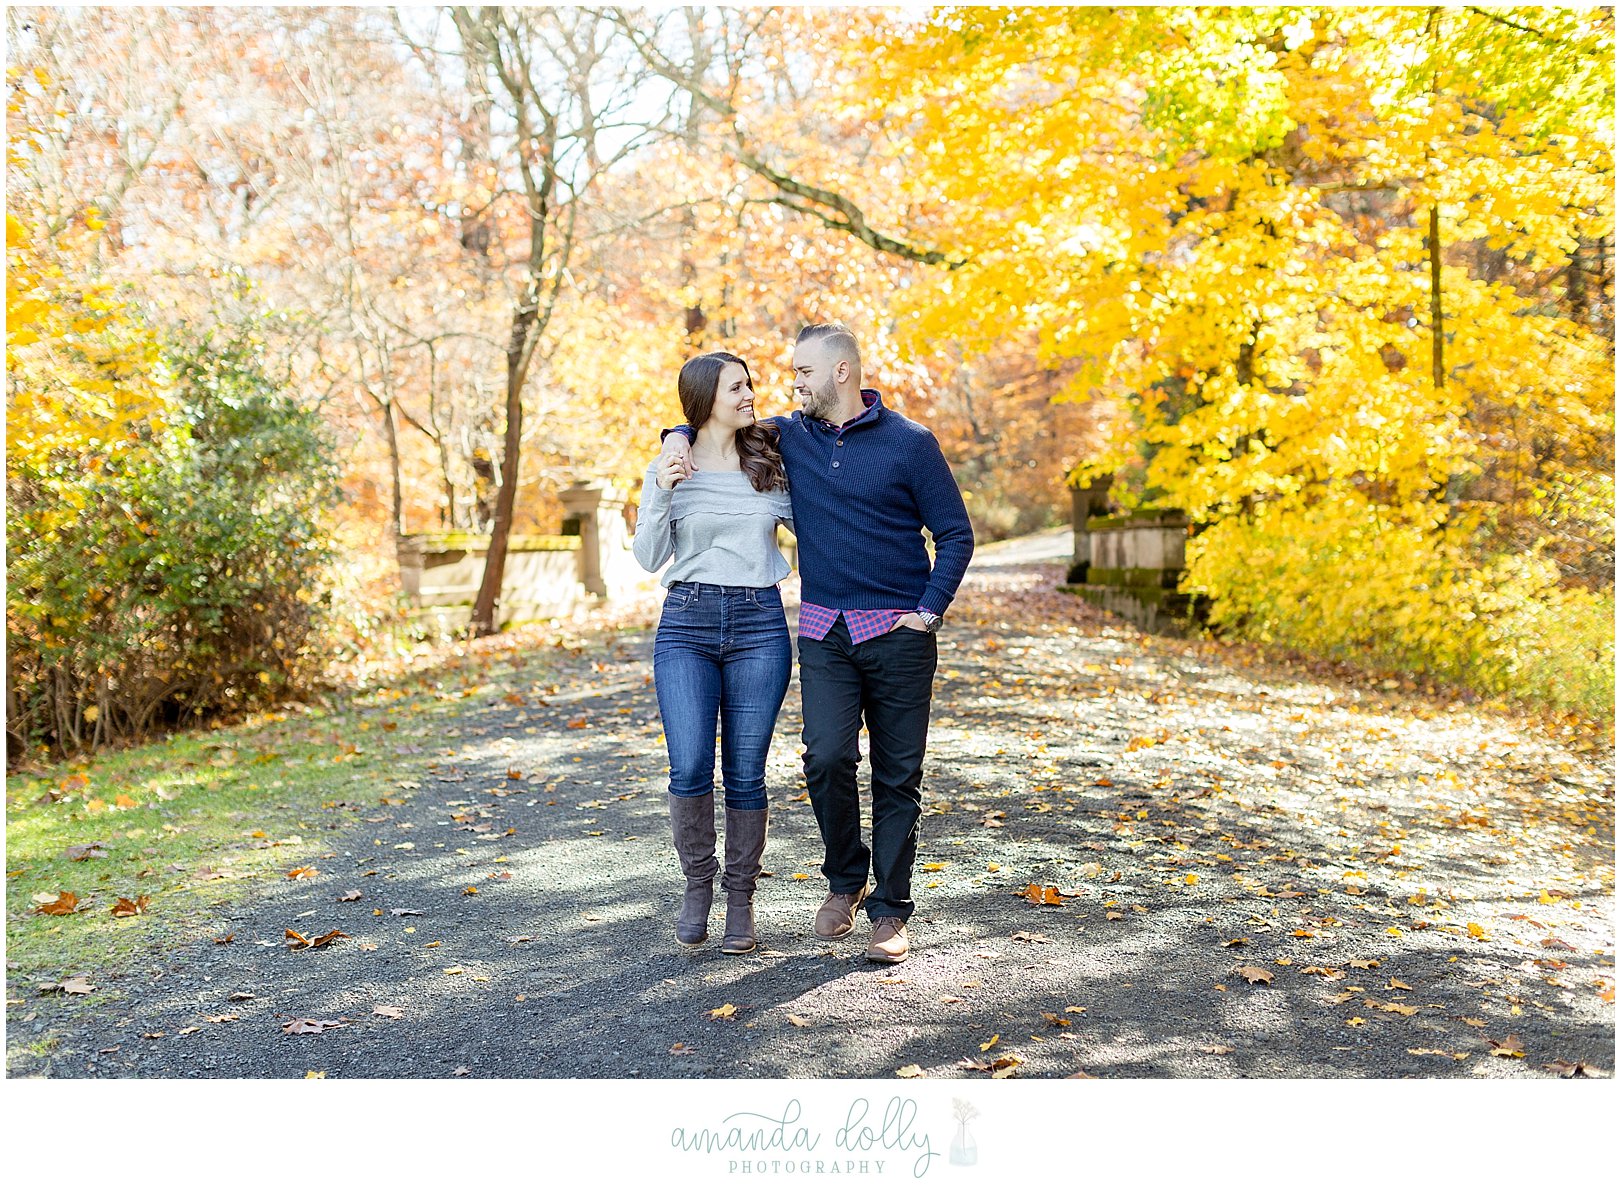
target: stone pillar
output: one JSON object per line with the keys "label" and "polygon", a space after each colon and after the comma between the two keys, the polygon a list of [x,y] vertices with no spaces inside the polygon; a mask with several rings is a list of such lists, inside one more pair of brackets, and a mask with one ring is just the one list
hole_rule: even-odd
{"label": "stone pillar", "polygon": [[1108,499],[1114,476],[1108,475],[1096,478],[1086,485],[1072,487],[1072,518],[1073,548],[1072,565],[1088,564],[1091,560],[1091,545],[1087,522],[1089,518],[1107,514],[1109,505]]}
{"label": "stone pillar", "polygon": [[566,511],[579,519],[581,543],[578,572],[579,580],[589,592],[606,597],[607,589],[602,570],[602,554],[599,512],[603,500],[604,492],[601,486],[580,481],[560,491],[559,497]]}

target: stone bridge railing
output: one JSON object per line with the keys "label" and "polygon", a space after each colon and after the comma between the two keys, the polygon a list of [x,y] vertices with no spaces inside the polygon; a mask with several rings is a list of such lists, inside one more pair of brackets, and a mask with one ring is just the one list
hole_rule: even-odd
{"label": "stone bridge railing", "polygon": [[[589,605],[654,589],[658,579],[641,568],[631,553],[632,531],[625,515],[626,497],[613,486],[578,484],[559,493],[567,513],[578,526],[578,533],[566,535],[514,536],[509,539],[498,610],[502,627],[527,620],[566,616]],[[490,538],[484,534],[455,532],[402,535],[397,548],[402,588],[412,608],[412,619],[434,623],[440,631],[466,626],[482,579]]]}

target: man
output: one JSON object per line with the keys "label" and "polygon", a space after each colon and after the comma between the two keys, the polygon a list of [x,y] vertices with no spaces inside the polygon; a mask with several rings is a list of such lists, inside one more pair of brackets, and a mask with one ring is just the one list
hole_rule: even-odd
{"label": "man", "polygon": [[[863,901],[873,928],[867,958],[881,963],[900,963],[909,953],[906,922],[914,910],[911,887],[921,813],[921,782],[939,627],[971,559],[975,542],[964,502],[932,432],[883,405],[879,391],[861,388],[860,352],[854,335],[840,323],[809,325],[798,336],[792,359],[800,413],[766,420],[777,427],[794,514],[802,582],[799,645],[807,787],[824,843],[829,894],[815,916],[815,934],[828,941],[850,933]],[[871,848],[862,841],[857,781],[858,739],[863,720],[869,732],[873,823]],[[666,431],[665,452],[679,458],[690,474],[690,428]],[[934,536],[936,555],[932,568],[922,532],[926,526]]]}

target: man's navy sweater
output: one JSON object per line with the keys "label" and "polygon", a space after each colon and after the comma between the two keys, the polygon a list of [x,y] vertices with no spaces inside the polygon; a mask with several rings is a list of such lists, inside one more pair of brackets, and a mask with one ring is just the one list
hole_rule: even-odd
{"label": "man's navy sweater", "polygon": [[[837,609],[924,609],[943,615],[953,600],[974,551],[974,537],[962,496],[934,435],[927,428],[886,407],[873,389],[877,398],[860,418],[840,429],[796,411],[791,416],[766,418],[761,423],[777,427],[794,516],[804,602]],[[926,526],[935,537],[933,570],[921,530]],[[676,428],[692,438],[696,431],[683,425]]]}

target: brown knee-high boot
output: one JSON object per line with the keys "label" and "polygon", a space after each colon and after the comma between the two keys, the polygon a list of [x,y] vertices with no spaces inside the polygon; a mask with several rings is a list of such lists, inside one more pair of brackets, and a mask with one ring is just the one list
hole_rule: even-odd
{"label": "brown knee-high boot", "polygon": [[713,897],[713,881],[717,870],[715,817],[713,792],[694,797],[667,796],[676,852],[686,881],[686,888],[676,926],[677,940],[686,945],[699,945],[709,937],[707,924]]}
{"label": "brown knee-high boot", "polygon": [[725,865],[721,884],[727,896],[725,930],[721,950],[730,954],[749,953],[757,947],[752,901],[760,871],[767,830],[768,809],[739,810],[727,806],[725,829]]}

